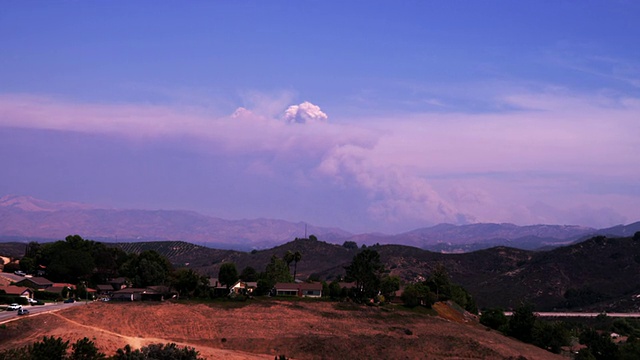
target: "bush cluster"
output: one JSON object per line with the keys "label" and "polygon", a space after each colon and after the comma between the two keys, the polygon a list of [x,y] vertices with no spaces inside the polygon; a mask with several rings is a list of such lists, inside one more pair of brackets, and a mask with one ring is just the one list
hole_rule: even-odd
{"label": "bush cluster", "polygon": [[62,338],[47,337],[45,336],[42,340],[21,348],[1,351],[0,354],[0,360],[151,360],[155,359],[172,360],[205,360],[202,358],[198,357],[198,352],[193,348],[188,347],[180,348],[175,343],[163,344],[154,344],[133,350],[128,344],[123,348],[117,350],[113,356],[107,356],[103,353],[99,351],[94,342],[85,337],[73,343],[69,350],[69,341],[63,341]]}

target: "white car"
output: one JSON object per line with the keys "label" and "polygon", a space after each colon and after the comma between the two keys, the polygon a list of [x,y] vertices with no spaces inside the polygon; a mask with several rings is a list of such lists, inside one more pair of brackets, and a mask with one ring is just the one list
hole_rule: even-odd
{"label": "white car", "polygon": [[16,304],[18,303],[12,303],[14,304],[10,304],[7,308],[8,312],[9,311],[19,310],[22,309],[22,305]]}

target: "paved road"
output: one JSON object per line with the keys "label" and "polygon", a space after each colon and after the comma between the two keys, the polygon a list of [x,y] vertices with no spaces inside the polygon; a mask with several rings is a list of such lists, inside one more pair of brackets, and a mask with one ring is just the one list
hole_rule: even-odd
{"label": "paved road", "polygon": [[[536,315],[540,317],[596,317],[604,313],[582,312],[535,312]],[[605,313],[609,317],[632,318],[640,318],[640,313]],[[505,312],[505,316],[512,316],[513,312]]]}
{"label": "paved road", "polygon": [[45,305],[39,305],[33,306],[27,305],[23,305],[23,307],[31,312],[27,315],[17,315],[17,311],[0,311],[0,324],[8,321],[12,321],[16,319],[35,315],[47,312],[58,311],[67,308],[75,306],[85,305],[85,302],[79,302],[72,303],[48,303]]}

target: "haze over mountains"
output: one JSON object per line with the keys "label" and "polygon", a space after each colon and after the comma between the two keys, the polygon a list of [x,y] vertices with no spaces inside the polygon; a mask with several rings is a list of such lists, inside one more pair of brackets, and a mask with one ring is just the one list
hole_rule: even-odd
{"label": "haze over mountains", "polygon": [[640,229],[640,222],[629,225],[600,230],[586,227],[565,225],[542,225],[518,226],[511,224],[475,224],[458,226],[449,224],[441,224],[394,235],[378,234],[356,234],[337,228],[315,226],[311,224],[272,219],[255,219],[229,220],[203,215],[192,211],[170,210],[106,209],[84,204],[66,202],[53,203],[26,196],[7,195],[0,198],[0,240],[22,241],[34,239],[42,241],[62,239],[70,234],[79,234],[85,238],[110,242],[165,240],[182,240],[207,246],[225,249],[249,250],[253,248],[270,248],[313,233],[323,241],[341,244],[345,241],[354,241],[359,244],[400,244],[447,252],[463,252],[503,245],[526,249],[535,249],[547,246],[560,246],[596,234],[627,236]]}

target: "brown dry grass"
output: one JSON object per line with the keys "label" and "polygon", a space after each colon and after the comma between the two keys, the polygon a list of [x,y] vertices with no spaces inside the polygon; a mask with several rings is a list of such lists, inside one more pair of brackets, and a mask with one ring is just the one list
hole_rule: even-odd
{"label": "brown dry grass", "polygon": [[502,359],[520,356],[530,359],[562,359],[557,356],[535,347],[507,338],[474,323],[462,324],[417,312],[324,302],[260,300],[249,303],[245,306],[231,306],[227,304],[133,303],[96,303],[72,308],[53,314],[35,316],[6,324],[6,329],[0,329],[0,349],[14,348],[40,339],[46,335],[59,336],[72,342],[86,336],[95,342],[108,355],[127,344],[138,347],[150,344],[171,342],[194,347],[207,359],[223,358],[230,359],[271,359],[280,354],[297,359],[338,359],[342,358],[363,359]]}

